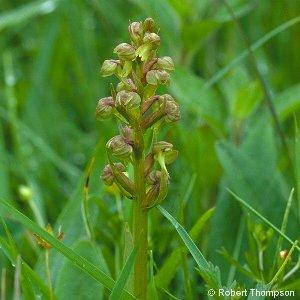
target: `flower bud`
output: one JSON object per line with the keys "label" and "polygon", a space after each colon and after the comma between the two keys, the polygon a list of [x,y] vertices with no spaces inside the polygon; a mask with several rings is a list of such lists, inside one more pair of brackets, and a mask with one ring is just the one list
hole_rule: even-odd
{"label": "flower bud", "polygon": [[[47,249],[51,249],[52,247],[52,245],[50,244],[37,234],[33,233],[37,241],[37,242],[42,248]],[[60,226],[57,234],[56,237],[58,240],[62,240],[64,237],[64,233],[62,232]],[[54,233],[51,225],[49,223],[45,228],[45,229],[50,235],[54,236]]]}
{"label": "flower bud", "polygon": [[22,200],[26,202],[31,200],[33,196],[33,192],[31,188],[29,186],[21,185],[20,185],[18,189],[19,195]]}
{"label": "flower bud", "polygon": [[173,146],[172,144],[164,141],[158,141],[160,142],[156,142],[153,146],[153,153],[156,154],[159,152],[163,152],[170,151],[172,150]]}
{"label": "flower bud", "polygon": [[169,177],[167,172],[163,170],[161,171],[152,171],[149,175],[147,179],[147,181],[150,185],[150,187],[147,192],[146,195],[145,199],[142,203],[142,207],[146,208],[150,208],[155,206],[162,202],[165,198],[167,195],[169,181]]}
{"label": "flower bud", "polygon": [[102,120],[110,118],[112,115],[114,107],[114,101],[112,97],[107,97],[100,99],[97,104],[96,111],[96,116],[98,120]]}
{"label": "flower bud", "polygon": [[[105,185],[110,186],[112,185],[115,179],[113,172],[111,168],[111,164],[110,166],[109,164],[105,166],[100,177],[101,179],[105,184]],[[113,163],[114,167],[120,172],[125,172],[125,166],[121,163]]]}
{"label": "flower bud", "polygon": [[111,76],[111,75],[115,74],[116,71],[120,62],[119,60],[109,59],[110,60],[105,60],[102,65],[100,72],[103,77]]}
{"label": "flower bud", "polygon": [[123,128],[122,126],[121,133],[122,131],[122,136],[129,141],[132,141],[133,139],[133,132],[132,128],[128,126],[124,126]]}
{"label": "flower bud", "polygon": [[137,93],[123,90],[119,92],[118,91],[116,98],[116,107],[131,108],[135,108],[139,107],[140,103],[141,103],[141,99],[139,95]]}
{"label": "flower bud", "polygon": [[170,164],[174,162],[178,155],[178,151],[177,150],[173,150],[173,145],[170,143],[163,141],[158,141],[160,142],[156,142],[153,146],[153,151],[152,149],[155,158],[162,166],[164,169],[164,166]]}
{"label": "flower bud", "polygon": [[280,251],[279,255],[281,259],[285,260],[286,259],[287,259],[289,252],[288,250],[283,250],[281,251]]}
{"label": "flower bud", "polygon": [[130,36],[133,42],[137,43],[138,42],[142,39],[143,33],[143,24],[140,22],[132,22],[129,26],[128,28]]}
{"label": "flower bud", "polygon": [[120,135],[117,135],[109,140],[106,145],[106,146],[111,152],[114,156],[121,159],[125,159],[129,158],[133,151],[132,144],[132,142],[128,140],[124,137]]}
{"label": "flower bud", "polygon": [[151,32],[146,32],[143,39],[143,43],[144,43],[148,44],[146,43],[152,44],[152,48],[154,49],[158,48],[158,47],[160,43],[160,36],[155,33]]}
{"label": "flower bud", "polygon": [[158,184],[160,180],[161,172],[156,170],[155,170],[151,172],[150,172],[149,176],[147,178],[147,183],[151,185],[153,185]]}
{"label": "flower bud", "polygon": [[123,90],[136,92],[137,90],[137,88],[135,84],[132,79],[128,78],[124,79],[123,81],[119,82],[116,89],[117,89],[117,92],[119,92]]}
{"label": "flower bud", "polygon": [[136,55],[135,54],[135,48],[131,45],[127,43],[122,43],[115,47],[114,51],[115,55],[116,53],[120,59],[127,60],[131,61],[135,59]]}
{"label": "flower bud", "polygon": [[131,73],[132,69],[132,61],[128,60],[124,60],[126,61],[122,61],[122,62],[118,67],[116,73],[118,77],[125,78]]}
{"label": "flower bud", "polygon": [[179,120],[180,118],[180,111],[178,103],[173,99],[173,97],[168,94],[165,94],[160,97],[160,100],[164,102],[165,104],[165,121],[168,123],[175,122]]}
{"label": "flower bud", "polygon": [[143,43],[136,51],[136,55],[140,57],[142,61],[146,61],[159,46],[160,42],[160,38],[157,34],[148,32],[147,31],[143,39]]}
{"label": "flower bud", "polygon": [[146,18],[143,23],[143,28],[145,32],[153,32],[155,28],[155,23],[153,19],[151,18]]}
{"label": "flower bud", "polygon": [[176,68],[174,68],[174,64],[172,58],[167,56],[163,56],[165,57],[158,58],[156,64],[159,70],[160,69],[167,71],[172,71]]}
{"label": "flower bud", "polygon": [[154,163],[154,157],[153,153],[149,153],[146,157],[145,159],[144,170],[144,175],[145,177],[148,176],[148,175],[152,168]]}
{"label": "flower bud", "polygon": [[170,76],[166,71],[162,70],[150,70],[146,75],[146,79],[147,83],[151,84],[152,85],[166,84],[169,82]]}

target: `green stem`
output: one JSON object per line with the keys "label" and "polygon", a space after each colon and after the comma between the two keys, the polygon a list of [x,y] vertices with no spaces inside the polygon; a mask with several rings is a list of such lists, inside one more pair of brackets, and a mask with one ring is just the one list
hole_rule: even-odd
{"label": "green stem", "polygon": [[49,251],[47,248],[45,251],[45,266],[47,279],[50,292],[50,300],[53,300],[54,298],[52,284],[50,268],[49,259]]}
{"label": "green stem", "polygon": [[134,176],[136,191],[135,198],[133,202],[133,238],[134,246],[137,250],[137,254],[134,269],[134,295],[140,300],[147,300],[147,277],[148,271],[147,267],[148,253],[148,212],[140,206],[146,194],[145,186],[144,171],[144,143],[142,130],[138,124],[134,130],[135,149],[134,156]]}

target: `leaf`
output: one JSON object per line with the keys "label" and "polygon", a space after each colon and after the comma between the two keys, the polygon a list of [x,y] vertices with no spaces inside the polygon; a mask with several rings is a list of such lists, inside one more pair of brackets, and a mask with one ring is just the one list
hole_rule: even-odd
{"label": "leaf", "polygon": [[[37,225],[33,222],[27,217],[12,206],[3,200],[0,200],[0,213],[3,217],[6,214],[8,214],[16,220],[42,238],[50,244],[54,248],[61,253],[66,257],[75,265],[83,271],[89,275],[97,281],[106,287],[111,290],[114,285],[114,280],[82,256],[78,254],[51,235],[45,230]],[[134,297],[128,292],[125,293],[127,299],[131,299]]]}
{"label": "leaf", "polygon": [[285,119],[295,112],[300,109],[300,84],[296,84],[288,88],[282,92],[277,95],[274,100],[274,105],[275,103],[276,110],[280,119],[283,120]]}
{"label": "leaf", "polygon": [[109,298],[111,300],[116,300],[121,299],[121,297],[123,293],[124,288],[130,276],[132,269],[134,265],[135,260],[137,251],[137,249],[133,249],[126,262],[116,282]]}
{"label": "leaf", "polygon": [[[288,191],[286,184],[282,176],[277,169],[276,162],[276,147],[274,142],[274,138],[272,130],[265,118],[259,120],[255,120],[255,124],[248,124],[250,126],[247,137],[243,143],[242,147],[238,148],[231,143],[225,142],[217,144],[217,151],[218,155],[231,189],[245,199],[269,218],[271,222],[279,226],[281,222],[281,217],[285,209],[285,199],[287,199]],[[294,217],[293,221],[295,226],[296,221]],[[272,211],[269,207],[273,207]]]}
{"label": "leaf", "polygon": [[[166,288],[169,284],[172,279],[175,275],[176,271],[180,265],[182,260],[182,254],[188,251],[185,247],[179,247],[172,252],[165,260],[164,263],[157,272],[155,276],[155,282],[158,287],[162,288]],[[197,241],[199,239],[199,235],[207,221],[210,219],[214,212],[214,207],[206,212],[201,216],[199,218],[192,228],[189,233],[192,239]]]}
{"label": "leaf", "polygon": [[[103,287],[86,274],[74,266],[70,261],[66,261],[62,267],[57,277],[55,288],[55,293],[59,299],[103,299]],[[76,243],[72,248],[77,253],[81,255],[87,259],[92,263],[97,266],[101,265],[101,261],[99,257],[98,251],[96,247],[92,242],[85,240],[81,240]]]}
{"label": "leaf", "polygon": [[170,87],[171,92],[178,100],[184,113],[196,114],[197,119],[200,117],[208,123],[214,130],[219,136],[224,130],[224,117],[225,108],[222,106],[223,104],[217,96],[213,90],[208,90],[203,88],[204,83],[202,79],[194,75],[190,72],[182,68],[176,68],[175,72],[172,75],[172,79]]}
{"label": "leaf", "polygon": [[[236,17],[239,18],[244,16],[251,12],[255,7],[256,7],[255,2],[249,2],[232,0],[228,1],[227,2],[233,10]],[[226,22],[231,21],[231,18],[226,9],[224,5],[220,5],[215,16],[215,18],[221,22]]]}
{"label": "leaf", "polygon": [[[268,291],[269,289],[268,285],[262,283],[258,283],[255,288],[256,291],[261,292],[261,294],[263,294],[262,292],[264,291]],[[265,296],[261,296],[255,295],[255,290],[252,294],[252,292],[250,292],[247,298],[247,300],[264,300],[265,298]]]}
{"label": "leaf", "polygon": [[246,119],[251,113],[259,102],[263,99],[263,95],[260,84],[256,81],[251,81],[236,91],[235,94],[233,101],[232,108],[232,113],[234,117],[240,120]]}
{"label": "leaf", "polygon": [[150,259],[149,263],[150,271],[150,281],[148,287],[148,295],[149,299],[158,300],[158,294],[156,286],[156,283],[154,275],[154,265],[153,252],[151,249],[150,254]]}
{"label": "leaf", "polygon": [[205,258],[186,231],[165,209],[160,206],[158,206],[159,211],[170,221],[178,233],[191,254],[196,262],[199,268],[201,275],[207,283],[207,284],[216,289],[222,286],[221,282],[220,275],[218,268],[214,266],[209,262]]}
{"label": "leaf", "polygon": [[[217,29],[220,23],[218,21],[214,20],[202,20],[192,24],[185,25],[182,31],[182,37],[184,45],[189,51],[191,51],[200,46],[204,40],[206,38],[216,29]],[[197,41],[196,43],[194,42]]]}
{"label": "leaf", "polygon": [[9,189],[8,170],[9,169],[7,163],[7,154],[5,148],[4,138],[2,125],[0,122],[0,167],[1,171],[0,182],[0,197],[9,198],[10,194]]}
{"label": "leaf", "polygon": [[300,218],[300,134],[296,118],[295,119],[295,137],[294,154],[295,158],[294,167],[294,172],[296,180],[296,193],[298,208],[298,218]]}
{"label": "leaf", "polygon": [[[273,224],[260,213],[252,207],[230,190],[228,188],[229,193],[239,202],[245,207],[253,213],[266,224],[271,228],[273,229],[282,237],[288,242],[292,245],[294,245],[294,242],[283,232]],[[300,248],[299,246],[295,246],[295,247],[300,253]]]}
{"label": "leaf", "polygon": [[[300,22],[300,16],[298,16],[285,22],[281,24],[277,27],[267,33],[266,34],[251,45],[251,50],[254,51],[258,49],[272,38]],[[205,87],[208,88],[212,86],[226,75],[229,71],[235,67],[241,62],[248,56],[248,52],[249,51],[245,50],[228,64],[217,72],[205,83]]]}
{"label": "leaf", "polygon": [[[22,268],[21,272],[22,278],[22,284],[27,285],[27,287],[30,281],[30,286],[35,286],[38,291],[42,293],[45,299],[50,299],[50,291],[49,289],[35,271],[33,271],[29,265],[25,261],[21,259],[21,264]],[[18,253],[17,247],[10,232],[7,227],[5,221],[1,218],[5,232],[7,237],[8,242],[2,237],[0,235],[0,247],[12,264],[16,265],[17,261]],[[29,286],[28,290],[30,290]]]}
{"label": "leaf", "polygon": [[37,1],[25,4],[13,10],[0,14],[0,31],[8,27],[15,26],[23,22],[29,21],[30,19],[39,15],[47,14],[53,12],[55,9],[57,5],[58,0],[47,0],[45,1]]}

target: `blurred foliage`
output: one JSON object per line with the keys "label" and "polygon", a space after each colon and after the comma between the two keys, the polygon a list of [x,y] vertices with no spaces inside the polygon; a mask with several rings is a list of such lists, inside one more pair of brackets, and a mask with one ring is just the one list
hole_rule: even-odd
{"label": "blurred foliage", "polygon": [[[129,22],[152,16],[159,25],[162,42],[160,55],[171,54],[177,67],[168,88],[181,105],[182,121],[163,133],[165,140],[172,142],[179,151],[179,159],[172,168],[172,183],[165,207],[189,231],[207,210],[215,206],[215,210],[191,236],[208,259],[220,268],[222,283],[230,285],[235,278],[240,286],[255,287],[258,276],[270,281],[280,263],[276,258],[275,269],[272,262],[278,238],[275,233],[264,251],[265,274],[260,270],[256,243],[251,233],[260,222],[240,206],[226,190],[227,186],[280,229],[290,191],[295,186],[296,194],[289,216],[286,233],[292,240],[299,238],[299,145],[295,142],[295,121],[300,120],[300,2],[296,0],[227,0],[251,45],[263,38],[263,43],[253,49],[261,75],[271,96],[288,148],[282,146],[280,135],[269,112],[263,87],[250,61],[240,31],[221,1],[217,0],[72,0],[53,0],[37,1],[1,0],[0,8],[0,196],[42,226],[51,223],[57,230],[60,225],[65,235],[64,243],[99,266],[116,280],[131,249],[130,238],[123,225],[130,222],[130,203],[106,191],[99,178],[105,159],[104,141],[116,133],[110,121],[101,124],[95,121],[96,100],[109,94],[109,81],[99,77],[99,69],[103,60],[109,56],[114,46],[124,40]],[[173,295],[181,299],[205,299],[205,288],[192,260],[184,250],[180,257],[176,251],[182,244],[171,225],[156,209],[151,214],[150,230],[154,272],[159,298],[167,299]],[[50,250],[50,263],[54,289],[59,299],[97,299],[108,296],[108,292],[70,265],[63,256],[54,250]],[[19,255],[46,281],[43,250],[39,249],[31,233],[6,216]],[[81,207],[87,164],[95,156],[89,187],[89,205],[94,227],[94,242],[89,246],[82,218]],[[10,251],[0,251],[0,270],[6,270],[6,289],[10,300],[13,292],[15,268],[10,262]],[[282,282],[282,286],[300,291],[299,272]],[[32,194],[29,200],[20,193],[20,186],[30,187]],[[23,282],[24,299],[31,299],[34,292]],[[6,245],[5,225],[0,231],[0,246]],[[159,279],[161,270],[168,262],[173,268],[165,269],[165,280]],[[293,256],[289,268],[293,267],[297,258]],[[282,249],[289,249],[290,245],[283,243]],[[268,35],[275,28],[275,34]]]}

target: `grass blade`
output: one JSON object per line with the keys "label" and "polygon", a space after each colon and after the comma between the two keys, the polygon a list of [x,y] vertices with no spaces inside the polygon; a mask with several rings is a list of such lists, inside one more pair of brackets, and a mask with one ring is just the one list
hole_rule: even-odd
{"label": "grass blade", "polygon": [[19,23],[27,21],[32,18],[36,16],[45,14],[50,13],[56,9],[57,3],[56,5],[57,0],[49,0],[45,1],[37,1],[30,3],[28,3],[15,9],[1,14],[0,17],[0,31],[8,27],[18,25]]}
{"label": "grass blade", "polygon": [[[188,251],[186,247],[182,246],[182,247],[176,249],[170,254],[168,258],[166,258],[164,263],[157,272],[155,276],[155,281],[158,287],[162,288],[166,288],[175,275],[176,271],[180,264],[181,260],[182,252],[186,252]],[[204,226],[214,213],[215,209],[211,207],[211,209],[205,212],[197,221],[189,232],[190,237],[197,242],[198,237]]]}
{"label": "grass blade", "polygon": [[295,139],[294,154],[295,160],[294,164],[296,183],[296,192],[298,207],[298,218],[300,218],[300,154],[299,156],[300,150],[300,135],[297,120],[295,116],[294,115],[295,131]]}
{"label": "grass blade", "polygon": [[220,288],[221,284],[220,274],[219,273],[219,269],[206,260],[205,258],[194,242],[183,227],[177,222],[175,218],[168,213],[165,209],[160,206],[158,206],[159,211],[170,221],[180,236],[186,246],[190,252],[197,264],[201,275],[207,283],[207,284],[215,289]]}
{"label": "grass blade", "polygon": [[[266,34],[261,38],[251,45],[251,50],[254,51],[258,49],[272,38],[280,33],[293,26],[300,22],[300,16],[298,16],[294,18],[284,23],[283,23]],[[230,70],[236,66],[247,57],[249,51],[245,50],[227,65],[210,78],[205,84],[205,87],[208,88],[212,86],[227,74]]]}
{"label": "grass blade", "polygon": [[178,233],[189,250],[191,254],[194,258],[197,264],[201,270],[209,268],[209,266],[208,262],[195,244],[186,231],[176,220],[176,219],[171,216],[165,209],[160,206],[158,206],[159,211],[170,221],[175,228]]}
{"label": "grass blade", "polygon": [[109,298],[111,300],[116,300],[121,299],[123,292],[125,286],[129,277],[135,261],[137,251],[135,250],[137,249],[133,249],[126,262],[115,284],[111,294]]}
{"label": "grass blade", "polygon": [[[5,213],[8,214],[23,225],[46,241],[54,248],[62,254],[67,258],[75,265],[95,279],[97,281],[106,287],[110,290],[112,290],[115,283],[113,279],[106,274],[101,270],[95,266],[86,259],[78,254],[51,235],[45,230],[37,225],[26,216],[20,212],[12,206],[3,200],[0,200],[0,213],[3,217]],[[132,295],[129,292],[125,291],[125,295],[127,299],[134,299]]]}
{"label": "grass blade", "polygon": [[[249,210],[266,224],[269,226],[287,241],[292,245],[294,245],[294,242],[286,235],[279,229],[263,216],[248,204],[242,199],[229,189],[227,188],[228,191],[235,199],[236,200]],[[295,247],[300,253],[300,248],[299,246],[295,246]]]}

